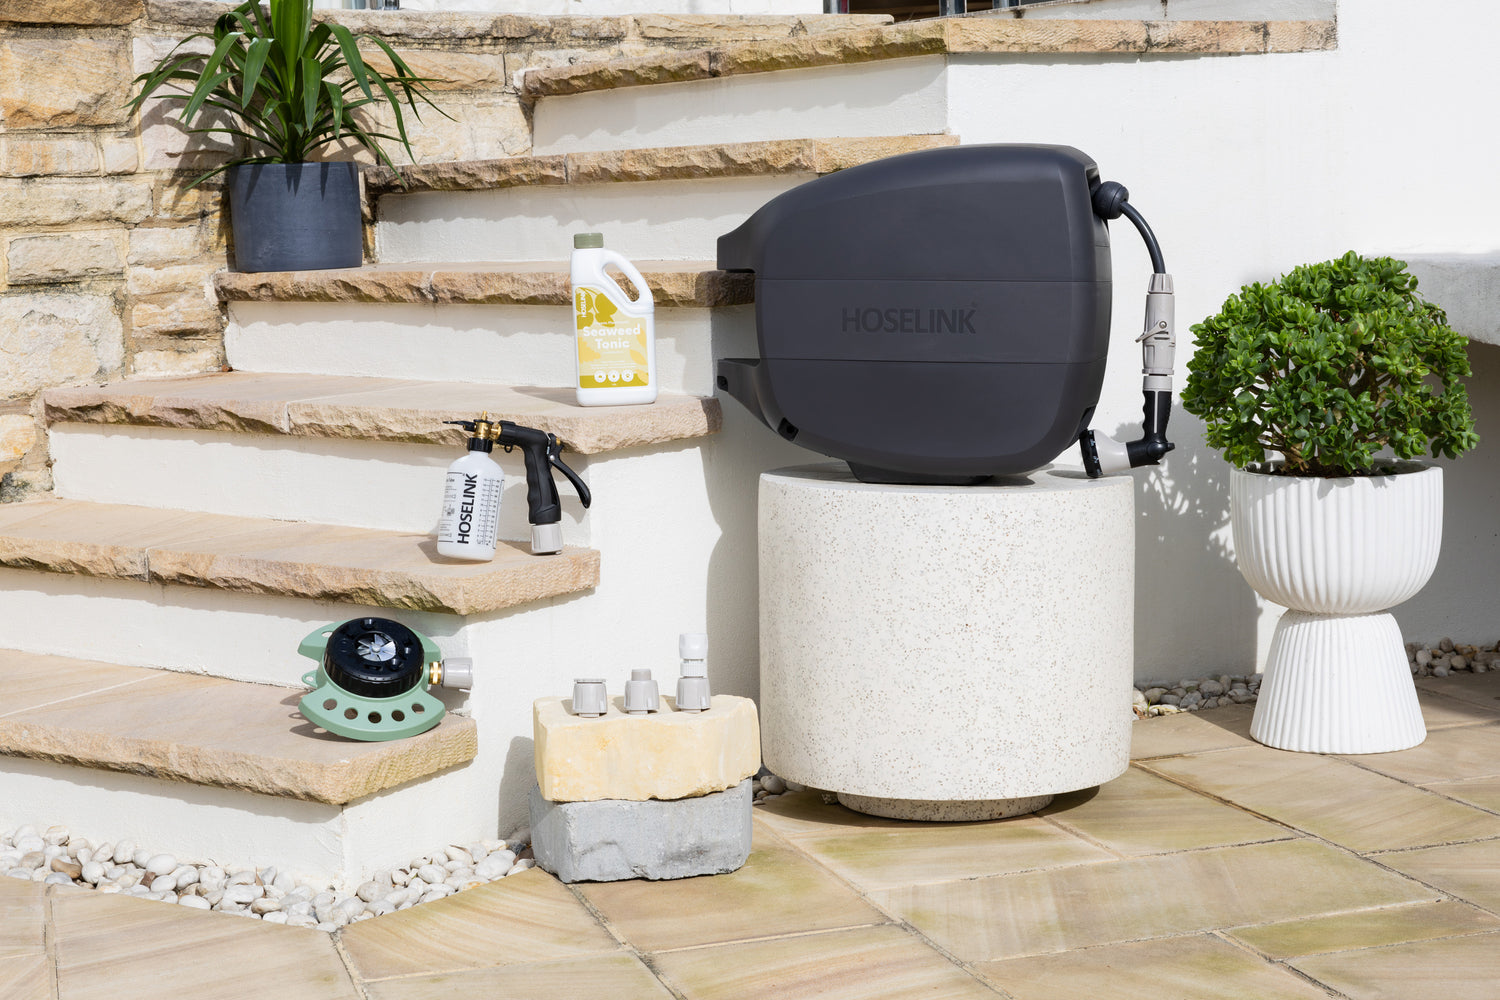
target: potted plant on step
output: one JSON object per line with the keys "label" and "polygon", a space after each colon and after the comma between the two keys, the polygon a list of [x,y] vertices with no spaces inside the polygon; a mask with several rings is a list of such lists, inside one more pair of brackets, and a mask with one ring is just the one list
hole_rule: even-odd
{"label": "potted plant on step", "polygon": [[1412,597],[1433,573],[1441,543],[1442,471],[1415,460],[1426,453],[1453,458],[1478,443],[1462,377],[1471,374],[1463,338],[1448,326],[1443,309],[1421,298],[1404,262],[1349,253],[1336,260],[1299,267],[1269,285],[1251,284],[1229,298],[1220,312],[1192,328],[1198,342],[1182,397],[1183,407],[1206,422],[1206,440],[1231,463],[1231,518],[1237,563],[1247,582],[1265,599],[1287,607],[1274,632],[1250,734],[1258,741],[1282,749],[1342,753],[1384,752],[1418,745],[1426,736],[1399,629],[1387,609]]}
{"label": "potted plant on step", "polygon": [[[268,9],[255,0],[246,0],[216,20],[212,33],[198,32],[181,41],[154,69],[135,78],[141,89],[129,104],[135,110],[152,97],[178,104],[173,114],[194,134],[220,134],[245,144],[243,152],[194,180],[193,185],[226,170],[237,268],[244,271],[353,267],[363,263],[358,166],[352,162],[311,162],[332,147],[345,143],[370,151],[381,164],[394,166],[381,141],[396,141],[412,156],[401,102],[416,116],[418,99],[437,109],[427,97],[427,78],[418,77],[384,40],[352,34],[347,28],[328,20],[313,23],[312,0],[269,0]],[[383,102],[392,108],[395,135],[376,130],[367,112]],[[389,73],[366,63],[358,44],[367,39],[383,52],[391,67]]]}

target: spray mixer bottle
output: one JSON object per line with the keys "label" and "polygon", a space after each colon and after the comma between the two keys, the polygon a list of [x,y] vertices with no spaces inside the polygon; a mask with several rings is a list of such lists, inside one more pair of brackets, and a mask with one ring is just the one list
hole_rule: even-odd
{"label": "spray mixer bottle", "polygon": [[561,503],[550,469],[559,469],[574,486],[585,509],[592,503],[588,486],[560,458],[562,447],[555,435],[505,420],[491,421],[484,412],[473,421],[445,421],[470,431],[469,452],[448,468],[438,546],[440,555],[478,561],[493,559],[498,529],[498,515],[504,474],[490,456],[497,442],[507,453],[518,446],[522,450],[528,486],[528,518],[531,525],[531,546],[533,554],[552,554],[562,551]]}

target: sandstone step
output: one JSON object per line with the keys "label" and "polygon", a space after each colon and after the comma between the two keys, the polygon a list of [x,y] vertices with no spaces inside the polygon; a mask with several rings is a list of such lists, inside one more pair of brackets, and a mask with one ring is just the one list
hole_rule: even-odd
{"label": "sandstone step", "polygon": [[0,506],[0,566],[164,585],[169,584],[387,608],[474,615],[589,589],[598,583],[599,556],[595,551],[570,548],[555,556],[535,557],[523,543],[502,543],[493,562],[462,564],[441,560],[427,535],[166,510],[64,499],[44,499]]}
{"label": "sandstone step", "polygon": [[[334,376],[234,372],[50,390],[44,395],[57,497],[425,534],[435,531],[446,467],[463,453],[467,433],[443,421],[472,418],[482,412],[556,434],[565,443],[564,461],[588,481],[589,457],[624,451],[637,454],[714,434],[722,422],[719,400],[665,393],[651,406],[579,407],[571,389]],[[526,472],[521,451],[492,453],[507,475],[500,514],[500,538],[529,539]],[[564,513],[564,541],[571,545],[589,545],[583,506],[558,474]]]}
{"label": "sandstone step", "polygon": [[[217,294],[229,305],[230,321],[225,338],[228,363],[238,371],[316,373],[491,384],[570,385],[575,377],[572,350],[574,332],[567,262],[375,266],[346,270],[218,275]],[[719,271],[710,263],[683,261],[637,261],[659,307],[656,312],[658,382],[663,391],[708,396],[714,392],[713,360],[733,350],[754,353],[753,278]]]}
{"label": "sandstone step", "polygon": [[375,206],[375,241],[378,258],[384,262],[439,260],[524,260],[569,254],[573,232],[602,231],[608,243],[634,260],[714,258],[717,239],[770,198],[813,177],[886,156],[957,141],[947,135],[881,136],[870,138],[825,138],[652,148],[435,164],[401,168],[402,188],[394,171],[383,169],[366,172],[366,195]]}
{"label": "sandstone step", "polygon": [[652,405],[584,407],[575,404],[572,389],[346,376],[231,372],[76,387],[59,387],[43,392],[44,415],[49,424],[133,425],[266,434],[315,439],[346,439],[429,444],[461,449],[469,436],[461,428],[443,423],[487,410],[492,418],[509,420],[556,434],[569,452],[586,455],[703,436],[718,431],[722,415],[718,399],[664,394]]}
{"label": "sandstone step", "polygon": [[304,690],[11,650],[0,650],[0,681],[8,692],[0,716],[0,754],[282,797],[342,805],[470,761],[478,750],[474,720],[448,713],[436,727],[420,735],[396,741],[365,743],[334,736],[314,727],[295,710]]}
{"label": "sandstone step", "polygon": [[5,649],[0,652],[0,681],[8,692],[0,714],[0,797],[10,818],[61,824],[96,843],[126,838],[184,861],[277,867],[299,877],[351,888],[370,872],[448,843],[493,836],[494,802],[487,823],[467,805],[495,780],[482,766],[476,720],[450,713],[428,733],[393,742],[363,743],[332,736],[303,719],[295,705],[303,690]]}
{"label": "sandstone step", "polygon": [[[694,142],[740,142],[822,135],[865,136],[887,134],[893,121],[910,133],[964,132],[949,110],[964,96],[949,87],[944,71],[950,65],[1034,63],[1038,59],[1072,62],[1079,56],[1137,57],[1220,56],[1326,50],[1337,44],[1333,21],[1162,21],[1068,20],[965,17],[918,21],[796,38],[738,43],[671,54],[593,61],[526,71],[521,80],[522,95],[535,101],[532,154],[541,155],[681,144],[690,136]],[[985,92],[993,116],[995,95]]]}

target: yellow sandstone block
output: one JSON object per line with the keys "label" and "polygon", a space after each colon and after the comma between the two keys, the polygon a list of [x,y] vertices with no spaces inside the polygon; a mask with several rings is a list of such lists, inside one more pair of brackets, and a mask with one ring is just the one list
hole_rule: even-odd
{"label": "yellow sandstone block", "polygon": [[713,696],[710,709],[702,713],[676,712],[672,697],[661,696],[662,711],[642,716],[625,715],[620,698],[613,698],[606,716],[584,719],[570,713],[570,699],[554,697],[534,701],[535,768],[542,797],[555,802],[614,800],[680,799],[725,791],[754,774],[760,767],[760,738],[757,709],[751,699],[725,695]]}

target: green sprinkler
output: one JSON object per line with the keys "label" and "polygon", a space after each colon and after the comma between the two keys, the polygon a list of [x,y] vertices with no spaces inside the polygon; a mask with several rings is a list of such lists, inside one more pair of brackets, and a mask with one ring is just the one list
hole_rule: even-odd
{"label": "green sprinkler", "polygon": [[395,620],[367,617],[321,627],[304,638],[297,652],[319,662],[319,668],[304,675],[302,681],[313,689],[298,702],[301,712],[308,720],[332,733],[362,741],[388,741],[417,735],[438,725],[446,709],[427,689],[430,684],[466,689],[472,684],[472,660],[455,658],[445,660],[434,641]]}

